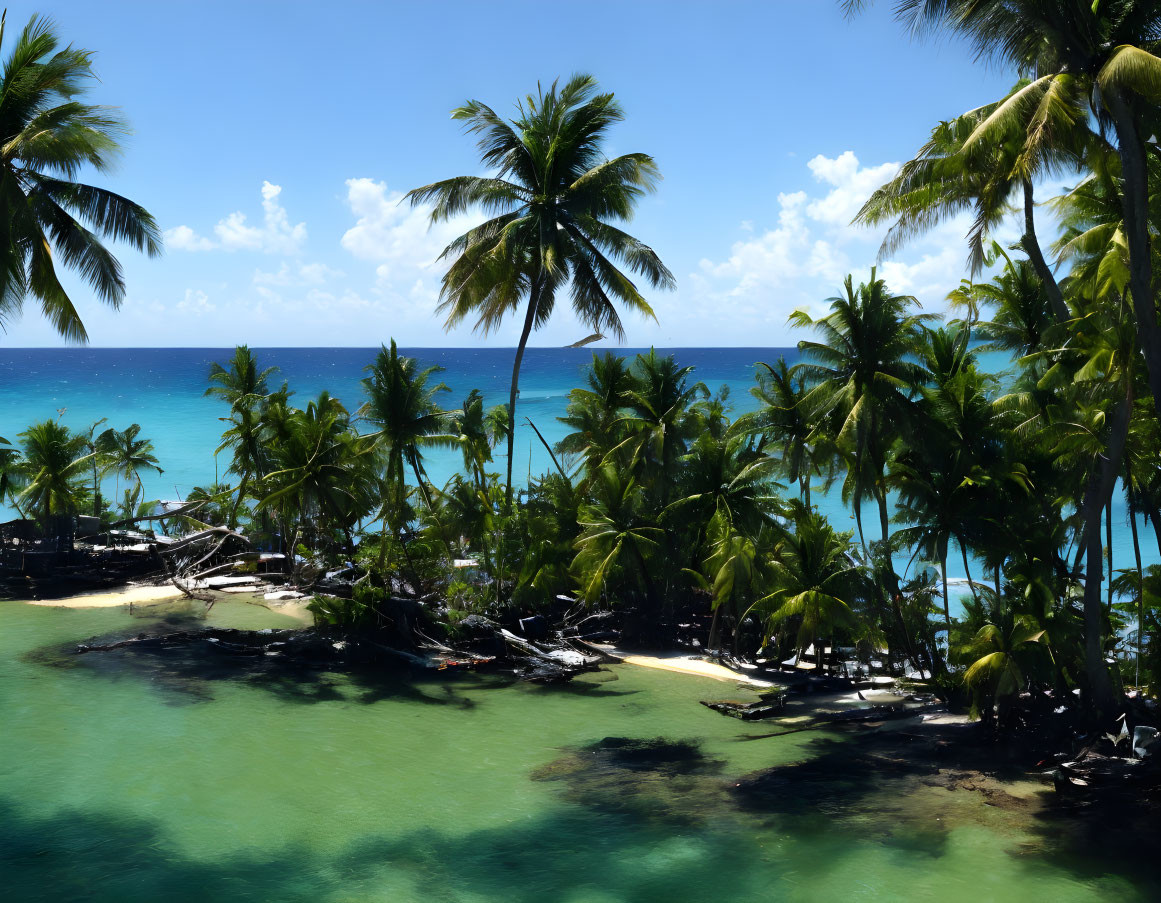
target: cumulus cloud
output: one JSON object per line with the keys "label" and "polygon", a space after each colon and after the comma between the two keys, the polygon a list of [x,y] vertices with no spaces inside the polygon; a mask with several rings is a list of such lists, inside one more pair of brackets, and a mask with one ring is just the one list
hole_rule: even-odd
{"label": "cumulus cloud", "polygon": [[[851,226],[850,222],[872,191],[898,173],[899,163],[890,162],[866,167],[850,150],[835,157],[815,156],[806,165],[820,190],[779,194],[775,222],[763,229],[760,219],[740,222],[738,236],[724,259],[703,259],[688,280],[684,298],[673,314],[693,319],[721,322],[750,319],[780,331],[790,311],[802,307],[819,314],[826,308],[825,299],[836,294],[846,273],[853,273],[862,280],[876,260],[884,230]],[[967,225],[956,219],[884,263],[879,271],[893,290],[915,294],[930,308],[940,309],[947,292],[959,284],[966,252],[962,237]]]}
{"label": "cumulus cloud", "polygon": [[481,220],[476,217],[462,217],[429,228],[430,206],[415,207],[401,202],[403,193],[389,190],[387,183],[368,178],[354,178],[346,180],[348,204],[357,221],[341,238],[342,246],[356,258],[377,263],[376,273],[380,281],[400,275],[410,279],[415,273],[440,268],[438,258],[444,248],[453,238]]}
{"label": "cumulus cloud", "polygon": [[261,225],[250,225],[244,212],[236,211],[223,218],[213,227],[214,239],[198,235],[191,227],[180,225],[166,231],[165,236],[168,246],[173,249],[187,251],[205,251],[215,249],[230,251],[252,251],[271,254],[292,255],[298,252],[307,239],[306,223],[291,224],[287,211],[280,202],[281,186],[264,181],[261,189],[263,216]]}
{"label": "cumulus cloud", "polygon": [[210,250],[215,247],[214,243],[208,239],[198,235],[189,226],[180,225],[164,232],[164,240],[168,249],[194,252]]}

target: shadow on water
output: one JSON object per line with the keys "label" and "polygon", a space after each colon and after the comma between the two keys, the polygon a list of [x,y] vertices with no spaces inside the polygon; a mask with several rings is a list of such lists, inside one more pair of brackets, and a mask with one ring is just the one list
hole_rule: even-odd
{"label": "shadow on water", "polygon": [[310,886],[315,882],[310,855],[304,850],[287,850],[255,858],[226,856],[209,863],[193,860],[176,853],[162,829],[154,822],[80,810],[67,810],[44,816],[29,815],[0,800],[0,870],[3,898],[10,903],[51,900],[57,903],[162,900],[178,903],[197,900],[274,899],[293,901],[317,899]]}
{"label": "shadow on water", "polygon": [[[907,796],[932,775],[893,764],[885,769],[846,753],[849,768],[840,777],[830,772],[843,744],[824,740],[817,751],[826,764],[811,767],[809,760],[736,780],[723,775],[724,763],[705,754],[696,742],[611,737],[570,751],[531,775],[534,781],[559,784],[564,804],[478,829],[460,829],[450,808],[445,819],[424,827],[393,824],[327,852],[308,846],[277,846],[198,860],[183,854],[159,822],[82,809],[34,815],[0,802],[0,872],[4,877],[3,900],[117,901],[397,899],[531,903],[550,900],[627,902],[773,899],[802,890],[868,848],[897,849],[913,869],[917,853],[934,875],[946,850],[946,835],[930,841],[931,825],[907,826]],[[1070,875],[1082,883],[1114,873],[1133,885],[1122,898],[1155,899],[1156,884],[1137,866],[1118,859],[1083,853],[1072,838],[1056,839],[1046,820],[1043,842],[1022,850],[1018,860],[1028,869],[1030,889],[1041,874]],[[857,871],[858,891],[888,898],[901,873],[883,856],[873,873]]]}

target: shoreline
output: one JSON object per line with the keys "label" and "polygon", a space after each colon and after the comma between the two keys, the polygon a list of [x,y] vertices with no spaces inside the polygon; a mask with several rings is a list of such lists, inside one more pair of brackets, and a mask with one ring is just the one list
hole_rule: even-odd
{"label": "shoreline", "polygon": [[[93,593],[86,593],[50,599],[14,599],[9,601],[36,606],[75,609],[110,608],[135,605],[140,606],[152,606],[180,600],[185,597],[182,591],[171,585],[137,585],[131,584],[119,590]],[[312,623],[313,617],[306,607],[306,600],[267,600],[260,594],[216,594],[215,603],[227,600],[235,600],[265,608],[272,612],[285,615],[308,624]]]}

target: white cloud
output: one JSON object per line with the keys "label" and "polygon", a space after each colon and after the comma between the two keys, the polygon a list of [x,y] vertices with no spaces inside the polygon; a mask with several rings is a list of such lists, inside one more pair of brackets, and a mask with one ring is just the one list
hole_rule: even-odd
{"label": "white cloud", "polygon": [[177,303],[176,308],[180,312],[199,316],[214,312],[217,306],[209,300],[208,296],[203,290],[186,289],[183,299]]}
{"label": "white cloud", "polygon": [[282,187],[264,180],[261,190],[263,213],[263,220],[260,226],[249,226],[245,212],[235,211],[222,219],[212,228],[217,241],[198,235],[191,227],[180,225],[166,231],[165,236],[170,247],[177,250],[200,251],[215,249],[230,251],[242,250],[273,254],[292,255],[297,253],[307,239],[306,223],[291,225],[286,209],[279,203]]}
{"label": "white cloud", "polygon": [[[704,259],[684,283],[677,304],[667,306],[666,316],[705,323],[706,328],[720,328],[721,323],[747,323],[765,333],[765,328],[782,332],[788,313],[799,307],[818,315],[826,310],[825,299],[838,293],[846,273],[854,273],[857,282],[866,278],[877,257],[884,230],[853,226],[849,223],[870,194],[898,171],[897,162],[864,167],[851,150],[833,158],[817,155],[806,164],[821,192],[800,191],[778,195],[777,222],[763,230],[761,220],[741,221],[737,238],[724,260]],[[928,309],[942,310],[946,293],[956,286],[964,272],[966,222],[955,218],[884,263],[878,271],[892,290],[915,294]]]}
{"label": "white cloud", "polygon": [[215,247],[214,243],[208,239],[198,235],[189,226],[180,225],[164,232],[164,240],[168,249],[195,252],[209,250]]}
{"label": "white cloud", "polygon": [[886,163],[873,167],[861,167],[854,153],[848,150],[836,158],[831,159],[821,155],[815,156],[807,164],[817,181],[834,186],[824,197],[814,200],[807,206],[807,213],[812,220],[840,228],[844,237],[854,237],[856,227],[850,227],[851,221],[874,190],[893,177],[899,170],[899,163]]}
{"label": "white cloud", "polygon": [[462,217],[429,228],[430,206],[415,207],[401,202],[403,193],[389,190],[386,183],[368,178],[347,179],[347,202],[358,221],[342,236],[341,245],[356,258],[379,263],[376,273],[380,281],[394,279],[397,275],[410,280],[415,273],[442,268],[437,259],[444,248],[453,238],[481,220],[477,217]]}

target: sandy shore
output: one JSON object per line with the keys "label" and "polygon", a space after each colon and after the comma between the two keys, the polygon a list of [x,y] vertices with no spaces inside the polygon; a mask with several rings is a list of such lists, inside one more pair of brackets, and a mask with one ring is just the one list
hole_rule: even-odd
{"label": "sandy shore", "polygon": [[768,688],[775,685],[771,683],[751,677],[743,672],[734,670],[719,664],[705,661],[694,656],[678,653],[653,656],[630,653],[610,646],[599,646],[603,651],[627,664],[673,672],[713,678],[717,680],[741,683],[757,688]]}
{"label": "sandy shore", "polygon": [[56,599],[28,600],[29,604],[54,607],[79,608],[97,608],[165,601],[182,596],[181,592],[173,586],[132,586],[121,590],[110,592],[81,595]]}
{"label": "sandy shore", "polygon": [[[144,585],[128,587],[115,591],[41,600],[21,600],[31,605],[79,609],[115,607],[129,605],[147,605],[168,602],[183,597],[181,591],[172,586],[155,586]],[[223,594],[217,602],[235,601],[258,605],[308,624],[313,623],[313,615],[306,607],[308,600],[265,600],[262,595]]]}

